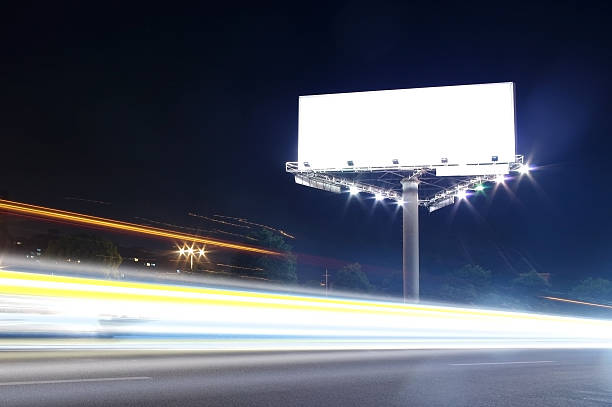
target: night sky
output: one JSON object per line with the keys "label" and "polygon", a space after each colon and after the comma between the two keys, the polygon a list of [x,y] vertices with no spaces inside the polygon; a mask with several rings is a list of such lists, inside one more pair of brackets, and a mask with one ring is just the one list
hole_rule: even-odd
{"label": "night sky", "polygon": [[[187,212],[239,216],[285,229],[298,237],[293,246],[300,252],[363,263],[381,271],[401,268],[401,218],[391,205],[372,208],[373,203],[298,186],[284,170],[284,162],[297,160],[297,101],[298,95],[489,82],[515,81],[517,101],[517,151],[537,167],[532,181],[511,182],[515,197],[507,193],[472,200],[472,207],[446,208],[431,215],[421,212],[422,260],[425,269],[444,263],[480,262],[507,272],[525,271],[530,267],[553,274],[561,282],[592,276],[612,277],[611,235],[612,169],[610,162],[612,45],[610,31],[611,6],[586,2],[542,2],[537,6],[508,2],[497,8],[480,4],[429,2],[391,4],[380,1],[320,3],[286,2],[277,8],[221,2],[181,8],[173,2],[140,4],[73,2],[15,2],[20,8],[0,11],[0,134],[2,138],[0,186],[13,200],[102,214],[105,206],[115,208],[126,221],[137,215],[179,223]],[[110,202],[104,205],[64,199],[68,196]]]}

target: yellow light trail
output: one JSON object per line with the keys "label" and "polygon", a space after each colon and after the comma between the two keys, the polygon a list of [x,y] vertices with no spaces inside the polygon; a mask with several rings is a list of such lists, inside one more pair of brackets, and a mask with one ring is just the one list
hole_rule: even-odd
{"label": "yellow light trail", "polygon": [[575,300],[561,298],[555,297],[554,297],[545,296],[541,297],[549,300],[564,302],[576,304],[592,306],[604,308],[612,309],[612,306],[608,305],[593,303]]}
{"label": "yellow light trail", "polygon": [[149,300],[171,302],[235,305],[248,303],[251,307],[281,307],[285,309],[300,309],[329,311],[338,310],[362,313],[415,315],[414,313],[426,315],[430,317],[436,315],[458,317],[487,317],[560,322],[564,321],[579,320],[587,324],[604,325],[612,328],[612,322],[548,315],[429,305],[396,303],[321,297],[312,297],[269,292],[255,292],[203,287],[176,286],[148,283],[102,280],[80,277],[72,277],[57,275],[36,274],[6,270],[0,270],[0,294],[29,295],[60,297],[135,300]]}
{"label": "yellow light trail", "polygon": [[191,234],[182,233],[170,230],[152,227],[104,218],[87,215],[55,209],[6,200],[0,200],[0,209],[8,212],[35,217],[75,223],[85,225],[112,229],[165,238],[188,241],[216,246],[225,248],[270,255],[281,255],[280,253],[265,249],[211,239]]}
{"label": "yellow light trail", "polygon": [[[28,321],[11,327],[17,332],[52,333],[110,330],[113,335],[151,335],[155,337],[190,335],[201,338],[213,335],[228,341],[225,345],[218,342],[214,347],[233,347],[231,340],[236,337],[265,342],[270,349],[294,346],[291,341],[301,340],[304,348],[331,346],[335,348],[373,348],[406,349],[410,348],[503,347],[511,348],[548,347],[612,347],[612,321],[431,305],[316,297],[268,292],[253,292],[219,288],[182,286],[154,283],[100,280],[91,278],[38,274],[0,270],[0,302],[20,304],[20,320]],[[108,320],[107,328],[100,328],[99,320]],[[31,313],[23,314],[23,305],[27,305]]]}

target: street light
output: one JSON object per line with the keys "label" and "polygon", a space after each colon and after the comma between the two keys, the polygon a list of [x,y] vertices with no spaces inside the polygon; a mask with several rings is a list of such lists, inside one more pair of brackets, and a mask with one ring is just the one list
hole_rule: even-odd
{"label": "street light", "polygon": [[194,258],[197,254],[198,257],[197,260],[198,260],[202,257],[206,257],[206,253],[205,246],[198,248],[194,249],[193,244],[192,245],[192,246],[185,249],[186,248],[179,248],[178,252],[178,256],[179,258],[183,256],[185,256],[189,258],[190,266],[190,268],[193,272],[193,264]]}

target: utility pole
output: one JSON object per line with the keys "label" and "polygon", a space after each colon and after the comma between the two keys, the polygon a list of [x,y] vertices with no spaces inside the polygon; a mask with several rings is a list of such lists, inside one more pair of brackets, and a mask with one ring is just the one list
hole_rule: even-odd
{"label": "utility pole", "polygon": [[327,298],[328,294],[328,278],[329,276],[327,268],[326,267],[325,274],[323,275],[325,278],[325,295]]}

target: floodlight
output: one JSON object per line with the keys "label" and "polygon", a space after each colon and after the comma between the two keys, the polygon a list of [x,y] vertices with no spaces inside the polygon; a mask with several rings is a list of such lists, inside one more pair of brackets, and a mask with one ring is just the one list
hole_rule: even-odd
{"label": "floodlight", "polygon": [[453,197],[449,197],[439,201],[429,206],[428,209],[430,213],[454,203],[454,201]]}
{"label": "floodlight", "polygon": [[356,186],[352,185],[350,186],[349,187],[349,192],[351,195],[355,195],[359,193],[361,191]]}
{"label": "floodlight", "polygon": [[399,164],[399,160],[397,159],[393,159],[392,162],[394,165],[398,165]]}
{"label": "floodlight", "polygon": [[374,196],[376,201],[380,201],[384,199],[384,196],[380,193],[375,193],[375,195]]}
{"label": "floodlight", "polygon": [[497,184],[501,184],[504,183],[505,179],[505,175],[501,174],[498,174],[495,179],[495,180]]}
{"label": "floodlight", "polygon": [[456,194],[456,197],[461,200],[467,198],[468,194],[466,189],[459,189]]}
{"label": "floodlight", "polygon": [[474,189],[479,192],[484,191],[485,187],[483,184],[479,184],[477,185],[476,185]]}
{"label": "floodlight", "polygon": [[331,183],[326,179],[317,179],[311,176],[295,175],[295,182],[298,184],[323,190],[335,193],[341,193],[342,189],[339,185],[335,185]]}
{"label": "floodlight", "polygon": [[199,251],[198,250],[200,256],[206,255],[205,254],[205,252],[203,248],[200,248]]}
{"label": "floodlight", "polygon": [[524,164],[519,167],[518,172],[521,174],[528,174],[530,170],[530,169],[529,165],[525,164]]}
{"label": "floodlight", "polygon": [[350,160],[348,160],[347,163],[348,166],[354,166],[354,161]]}
{"label": "floodlight", "polygon": [[179,255],[184,255],[185,251],[185,250],[184,248],[180,248],[179,251]]}
{"label": "floodlight", "polygon": [[194,251],[192,247],[191,247],[187,249],[187,251],[189,254],[193,254],[193,250]]}

